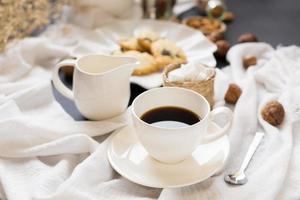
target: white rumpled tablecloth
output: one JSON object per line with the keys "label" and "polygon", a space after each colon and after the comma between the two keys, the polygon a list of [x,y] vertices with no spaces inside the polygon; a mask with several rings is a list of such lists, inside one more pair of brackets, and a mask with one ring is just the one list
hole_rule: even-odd
{"label": "white rumpled tablecloth", "polygon": [[[201,183],[188,187],[173,189],[156,189],[145,187],[132,183],[116,174],[108,163],[106,153],[107,141],[104,135],[131,122],[129,111],[118,117],[104,121],[74,121],[54,99],[51,86],[51,71],[56,62],[71,55],[74,41],[78,41],[85,31],[73,31],[77,28],[70,26],[67,32],[64,26],[60,26],[54,31],[49,31],[41,37],[24,39],[13,46],[0,56],[0,199],[18,200],[37,199],[49,200],[58,199],[70,200],[83,199],[119,199],[126,200],[141,199],[192,200],[196,199],[207,200],[229,199],[248,200],[270,200],[277,199],[296,200],[300,198],[300,120],[300,48],[295,46],[273,48],[266,43],[251,43],[235,45],[227,55],[231,66],[218,71],[215,84],[216,90],[217,106],[224,104],[223,97],[229,83],[233,81],[242,87],[243,93],[235,107],[231,107],[234,111],[234,123],[230,132],[231,154],[228,164],[223,172]],[[224,173],[238,168],[254,135],[257,130],[264,131],[266,135],[247,171],[249,181],[246,185],[237,187],[228,186],[223,180]],[[273,127],[261,119],[260,111],[262,107],[269,99],[277,99],[284,105],[286,116],[284,123],[278,127]],[[258,65],[246,71],[242,68],[241,57],[247,54],[253,54],[259,57]]]}

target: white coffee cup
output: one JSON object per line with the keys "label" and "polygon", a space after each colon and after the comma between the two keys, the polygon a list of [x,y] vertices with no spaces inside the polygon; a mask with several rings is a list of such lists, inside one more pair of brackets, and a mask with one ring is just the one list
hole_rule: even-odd
{"label": "white coffee cup", "polygon": [[[113,117],[120,114],[126,110],[130,96],[130,77],[133,70],[138,64],[138,62],[135,58],[129,57],[111,56],[105,55],[94,54],[90,55],[87,55],[77,59],[71,59],[65,60],[57,64],[53,73],[53,83],[58,91],[68,98],[74,101],[78,109],[82,115],[89,119],[96,120],[100,120]],[[73,83],[73,89],[71,90],[64,85],[59,78],[59,69],[65,66],[74,66]]]}
{"label": "white coffee cup", "polygon": [[[211,111],[210,110],[210,106],[207,100],[201,95],[191,90],[174,87],[163,87],[149,90],[136,97],[132,104],[133,121],[134,123],[136,133],[140,142],[149,154],[151,156],[157,160],[166,163],[176,163],[181,161],[188,157],[195,149],[198,145],[213,142],[226,134],[231,125],[232,119],[232,114],[231,110],[225,107],[219,107]],[[148,111],[152,109],[166,106],[172,106],[184,108],[193,112],[198,115],[201,119],[200,121],[192,125],[188,125],[180,128],[159,127],[153,124],[147,123],[141,119],[141,116]],[[217,132],[211,133],[207,133],[207,126],[218,117],[222,117],[222,115],[226,117],[226,124]]]}

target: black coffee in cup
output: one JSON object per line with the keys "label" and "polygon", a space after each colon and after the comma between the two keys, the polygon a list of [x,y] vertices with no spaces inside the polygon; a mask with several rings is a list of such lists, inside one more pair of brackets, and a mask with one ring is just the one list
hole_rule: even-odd
{"label": "black coffee in cup", "polygon": [[141,118],[144,122],[155,125],[156,126],[164,128],[178,128],[187,126],[192,125],[200,121],[201,119],[199,116],[192,111],[181,107],[171,106],[162,106],[164,107],[160,107],[154,108],[148,111],[141,116]]}

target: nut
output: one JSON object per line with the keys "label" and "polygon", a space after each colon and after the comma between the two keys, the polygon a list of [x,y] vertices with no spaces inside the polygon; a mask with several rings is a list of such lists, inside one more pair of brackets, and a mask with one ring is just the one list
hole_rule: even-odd
{"label": "nut", "polygon": [[230,104],[235,104],[238,100],[240,96],[242,93],[242,91],[240,87],[236,84],[229,84],[229,86],[225,95],[225,101]]}
{"label": "nut", "polygon": [[224,39],[224,37],[222,33],[217,32],[213,32],[206,37],[211,41],[215,43],[216,42],[220,40]]}
{"label": "nut", "polygon": [[245,69],[248,69],[249,67],[257,64],[257,59],[256,57],[251,55],[246,55],[248,56],[244,56],[243,59],[243,65]]}
{"label": "nut", "polygon": [[239,44],[240,43],[251,42],[257,42],[258,40],[256,36],[254,34],[250,33],[246,33],[241,35],[240,36],[238,39]]}
{"label": "nut", "polygon": [[224,40],[218,40],[220,41],[216,41],[217,49],[216,55],[220,57],[225,57],[227,53],[230,48],[230,45],[228,41]]}
{"label": "nut", "polygon": [[232,22],[235,18],[235,16],[232,12],[228,11],[226,11],[223,16],[223,21],[228,23]]}
{"label": "nut", "polygon": [[264,107],[261,112],[262,118],[270,124],[274,126],[280,125],[283,121],[284,120],[285,112],[283,107],[282,104],[277,101],[273,100],[273,101],[268,102]]}

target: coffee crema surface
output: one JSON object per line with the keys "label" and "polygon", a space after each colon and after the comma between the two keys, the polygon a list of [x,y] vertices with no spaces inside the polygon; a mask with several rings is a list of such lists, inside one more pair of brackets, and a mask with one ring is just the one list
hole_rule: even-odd
{"label": "coffee crema surface", "polygon": [[145,122],[152,125],[163,128],[177,128],[184,127],[195,124],[201,120],[201,118],[196,114],[194,112],[187,109],[181,107],[171,106],[163,106],[161,107],[153,108],[142,115],[140,118]]}

